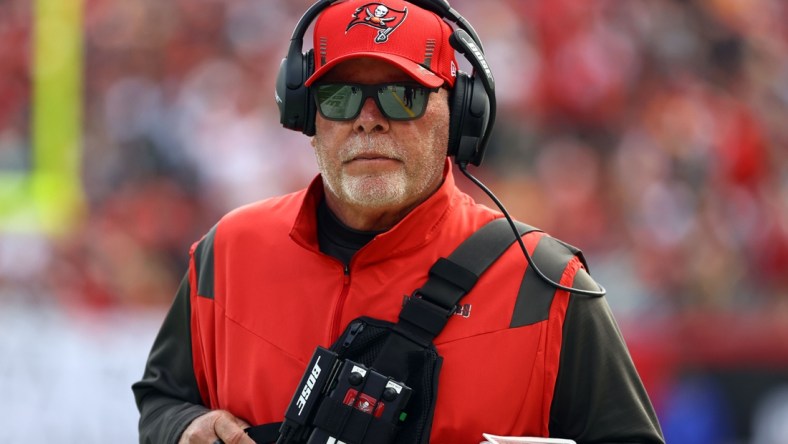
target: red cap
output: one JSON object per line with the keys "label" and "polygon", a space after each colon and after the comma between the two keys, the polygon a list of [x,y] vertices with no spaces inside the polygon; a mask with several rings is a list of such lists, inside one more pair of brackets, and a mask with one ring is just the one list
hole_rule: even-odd
{"label": "red cap", "polygon": [[309,86],[338,63],[354,58],[367,57],[383,60],[397,66],[423,85],[430,87],[438,87],[446,83],[453,88],[456,79],[457,67],[453,48],[449,45],[449,37],[454,30],[438,15],[401,0],[387,0],[376,2],[349,0],[335,3],[322,12],[315,22],[314,35],[315,73],[304,83]]}

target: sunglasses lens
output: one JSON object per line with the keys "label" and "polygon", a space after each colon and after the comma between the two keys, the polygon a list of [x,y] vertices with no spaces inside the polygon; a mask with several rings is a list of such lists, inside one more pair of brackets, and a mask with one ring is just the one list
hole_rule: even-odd
{"label": "sunglasses lens", "polygon": [[317,104],[322,115],[328,119],[341,120],[348,120],[354,118],[357,114],[361,107],[363,99],[362,91],[358,87],[353,85],[333,84],[328,84],[324,85],[319,85],[316,89]]}
{"label": "sunglasses lens", "polygon": [[393,84],[383,86],[379,89],[377,94],[380,105],[384,114],[387,118],[398,120],[408,120],[418,118],[423,114],[426,107],[428,91],[421,87],[409,85],[397,85]]}
{"label": "sunglasses lens", "polygon": [[357,117],[366,98],[375,96],[376,102],[384,116],[393,120],[412,120],[422,116],[426,108],[430,90],[417,85],[399,84],[367,85],[339,84],[323,84],[314,86],[316,102],[321,115],[327,119],[334,120],[350,120]]}

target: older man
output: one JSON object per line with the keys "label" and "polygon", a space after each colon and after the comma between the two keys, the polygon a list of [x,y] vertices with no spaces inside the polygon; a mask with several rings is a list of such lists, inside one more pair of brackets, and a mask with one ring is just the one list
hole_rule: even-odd
{"label": "older man", "polygon": [[[450,105],[458,74],[448,23],[432,12],[401,0],[370,2],[353,0],[334,3],[322,11],[314,28],[315,71],[305,83],[316,105],[314,147],[320,174],[306,190],[244,206],[226,215],[191,251],[191,265],[153,347],[143,379],[133,387],[141,415],[140,442],[227,443],[254,442],[243,432],[248,426],[280,422],[316,347],[332,345],[353,320],[364,317],[395,323],[406,299],[426,281],[431,266],[480,228],[503,214],[476,203],[455,186],[448,150],[452,120]],[[603,297],[584,297],[551,287],[546,304],[532,304],[528,291],[522,290],[527,263],[519,247],[513,246],[488,268],[462,302],[467,309],[451,318],[433,341],[443,364],[426,385],[433,388],[427,408],[401,422],[408,442],[479,443],[483,434],[571,438],[580,443],[663,443],[656,417]],[[580,257],[571,255],[559,279],[564,286],[590,281]],[[537,231],[525,236],[525,246],[533,253],[552,238]],[[424,388],[420,382],[411,385],[415,393]],[[370,436],[363,442],[387,442]],[[365,11],[384,21],[372,22]]]}

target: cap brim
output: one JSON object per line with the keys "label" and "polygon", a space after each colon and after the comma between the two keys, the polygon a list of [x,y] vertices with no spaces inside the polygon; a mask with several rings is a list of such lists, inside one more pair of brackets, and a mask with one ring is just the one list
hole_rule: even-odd
{"label": "cap brim", "polygon": [[341,56],[334,59],[322,66],[316,71],[306,80],[305,85],[309,86],[324,75],[335,66],[345,61],[358,58],[370,58],[382,60],[391,64],[399,68],[411,76],[414,80],[423,85],[432,88],[439,87],[444,84],[444,79],[418,64],[407,58],[391,54],[376,52],[359,52]]}

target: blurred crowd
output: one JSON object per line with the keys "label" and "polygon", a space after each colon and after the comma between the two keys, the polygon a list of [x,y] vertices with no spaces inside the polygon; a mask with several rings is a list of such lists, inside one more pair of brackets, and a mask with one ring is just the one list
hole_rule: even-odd
{"label": "blurred crowd", "polygon": [[[788,134],[788,6],[779,0],[627,1],[454,1],[452,5],[469,19],[480,34],[497,81],[498,119],[484,165],[477,172],[516,216],[583,248],[616,292],[610,295],[626,313],[720,310],[788,311]],[[83,183],[90,209],[72,235],[52,243],[50,259],[31,262],[51,269],[52,288],[69,302],[97,304],[166,304],[184,268],[187,247],[211,226],[222,213],[244,203],[301,188],[316,172],[307,137],[281,128],[273,98],[274,80],[294,25],[310,1],[202,0],[145,1],[85,0]],[[4,82],[0,83],[0,144],[4,168],[21,168],[27,163],[12,146],[25,146],[30,86],[27,71],[31,7],[25,2],[4,2],[0,29]],[[481,192],[465,187],[484,201]]]}
{"label": "blurred crowd", "polygon": [[[472,171],[492,189],[516,217],[582,248],[622,321],[704,313],[761,314],[788,326],[788,4],[782,0],[452,0],[450,4],[471,22],[480,35],[496,79],[498,118],[484,164]],[[0,244],[0,296],[54,300],[65,306],[112,307],[167,306],[185,270],[188,249],[224,212],[245,203],[305,187],[317,171],[307,136],[280,128],[273,95],[274,81],[293,28],[311,0],[84,0],[84,75],[83,178],[88,210],[70,235],[56,238],[6,234]],[[30,91],[31,1],[13,0],[0,3],[0,171],[27,169]],[[462,188],[487,203],[485,195],[459,177]]]}

